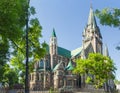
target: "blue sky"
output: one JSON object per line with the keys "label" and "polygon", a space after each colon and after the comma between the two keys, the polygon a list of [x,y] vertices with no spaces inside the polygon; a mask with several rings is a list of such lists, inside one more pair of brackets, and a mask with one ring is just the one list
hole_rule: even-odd
{"label": "blue sky", "polygon": [[[48,44],[53,28],[55,28],[56,33],[58,40],[58,45],[69,50],[73,50],[81,46],[82,44],[82,34],[83,30],[87,23],[89,11],[91,3],[92,3],[93,10],[100,9],[100,10],[107,7],[112,8],[120,8],[120,1],[118,0],[31,0],[30,4],[36,8],[36,11],[38,13],[34,16],[38,18],[43,29],[42,28],[42,33],[43,37],[42,40],[45,40]],[[116,78],[120,80],[120,51],[116,50],[115,48],[120,42],[120,29],[106,26],[102,26],[99,22],[98,18],[97,20],[97,23],[100,29],[101,33],[103,37],[103,47],[106,43],[107,45],[109,50],[109,54],[113,60],[117,68],[116,74]]]}

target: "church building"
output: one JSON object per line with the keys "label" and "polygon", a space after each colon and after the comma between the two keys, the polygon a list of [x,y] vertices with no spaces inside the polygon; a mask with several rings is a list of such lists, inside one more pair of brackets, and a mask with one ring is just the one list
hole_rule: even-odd
{"label": "church building", "polygon": [[83,59],[87,58],[89,53],[97,53],[106,54],[104,55],[108,56],[108,51],[107,47],[105,51],[103,51],[103,47],[102,36],[100,32],[100,30],[97,24],[92,7],[91,6],[89,14],[87,24],[85,27],[81,37],[83,37],[82,44],[81,46],[78,46],[78,48],[74,50],[71,51],[67,49],[60,47],[57,42],[58,40],[55,31],[55,29],[53,29],[52,35],[51,35],[49,44],[47,48],[47,53],[45,57],[41,59],[40,60],[39,62],[35,63],[35,67],[33,72],[30,75],[30,89],[33,90],[49,90],[52,86],[52,88],[56,89],[60,88],[64,86],[72,86],[76,88],[84,88],[86,84],[85,83],[85,76],[81,76],[77,74],[73,74],[72,71],[76,65],[75,61],[74,60],[79,58],[83,58]]}

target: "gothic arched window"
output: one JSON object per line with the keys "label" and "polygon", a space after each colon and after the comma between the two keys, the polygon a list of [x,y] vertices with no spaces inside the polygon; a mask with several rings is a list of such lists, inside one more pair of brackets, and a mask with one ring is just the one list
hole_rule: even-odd
{"label": "gothic arched window", "polygon": [[44,61],[42,60],[40,60],[39,64],[39,68],[43,69],[44,67]]}

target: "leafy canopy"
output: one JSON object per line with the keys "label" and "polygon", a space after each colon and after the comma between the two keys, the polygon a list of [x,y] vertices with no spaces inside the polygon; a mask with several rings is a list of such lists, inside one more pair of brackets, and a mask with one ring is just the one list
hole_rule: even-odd
{"label": "leafy canopy", "polygon": [[[4,76],[8,77],[12,75],[8,74],[13,72],[9,71],[8,70],[8,73],[6,69],[5,69],[7,64],[5,64],[9,61],[13,68],[12,70],[16,71],[17,75],[16,75],[18,79],[19,75],[19,72],[25,72],[25,56],[26,52],[25,47],[26,47],[25,36],[26,32],[25,34],[26,15],[26,9],[29,7],[29,19],[30,17],[30,16],[35,14],[36,13],[34,7],[33,7],[28,6],[27,1],[28,0],[1,0],[0,3],[0,82],[4,82],[3,80]],[[42,57],[44,56],[46,50],[45,49],[46,44],[45,43],[41,43],[39,42],[41,37],[43,36],[41,34],[42,28],[37,18],[33,18],[29,20],[29,29],[28,33],[29,45],[29,65],[31,69],[30,70],[32,69],[32,65],[37,59],[37,61]],[[8,83],[8,82],[6,79],[5,81]],[[10,67],[7,67],[8,68],[10,69]],[[12,79],[13,81],[15,80],[13,79]],[[5,74],[7,75],[4,75]]]}
{"label": "leafy canopy", "polygon": [[105,82],[109,79],[114,79],[114,74],[112,73],[114,73],[116,69],[112,60],[108,57],[102,55],[98,53],[97,54],[93,53],[90,53],[87,59],[80,59],[76,60],[77,64],[76,62],[76,67],[73,72],[76,73],[78,73],[82,75],[86,74],[87,75],[86,82],[86,83],[90,83],[92,84],[97,88],[102,86],[104,82]]}
{"label": "leafy canopy", "polygon": [[[120,30],[120,9],[118,8],[104,8],[104,9],[100,11],[101,10],[96,10],[96,12],[95,12],[97,16],[100,20],[100,23],[103,25],[107,25],[113,27],[119,28]],[[120,45],[119,45],[115,48],[118,50],[120,50]]]}
{"label": "leafy canopy", "polygon": [[100,19],[100,23],[104,25],[107,25],[116,27],[120,28],[120,9],[116,8],[104,8],[104,9],[100,11],[98,10],[96,10],[96,14],[99,19]]}

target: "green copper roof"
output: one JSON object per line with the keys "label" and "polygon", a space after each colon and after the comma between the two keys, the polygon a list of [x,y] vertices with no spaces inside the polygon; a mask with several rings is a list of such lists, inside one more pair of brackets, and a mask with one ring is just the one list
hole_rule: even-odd
{"label": "green copper roof", "polygon": [[71,61],[70,61],[67,66],[66,69],[67,70],[73,70],[74,68]]}
{"label": "green copper roof", "polygon": [[68,50],[60,47],[58,47],[58,55],[65,56],[65,57],[70,58],[71,56],[71,51]]}
{"label": "green copper roof", "polygon": [[57,64],[53,70],[53,72],[57,70],[57,68],[58,70],[62,62],[61,60],[61,62]]}
{"label": "green copper roof", "polygon": [[82,47],[80,47],[72,51],[71,52],[71,56],[74,57],[81,53],[82,51]]}
{"label": "green copper roof", "polygon": [[56,37],[55,29],[53,27],[52,37]]}
{"label": "green copper roof", "polygon": [[[56,48],[58,49],[58,55],[65,56],[63,57],[71,58],[71,51],[68,50],[60,47]],[[46,49],[47,54],[49,54],[50,49],[49,51],[49,44],[48,46],[47,44]]]}

